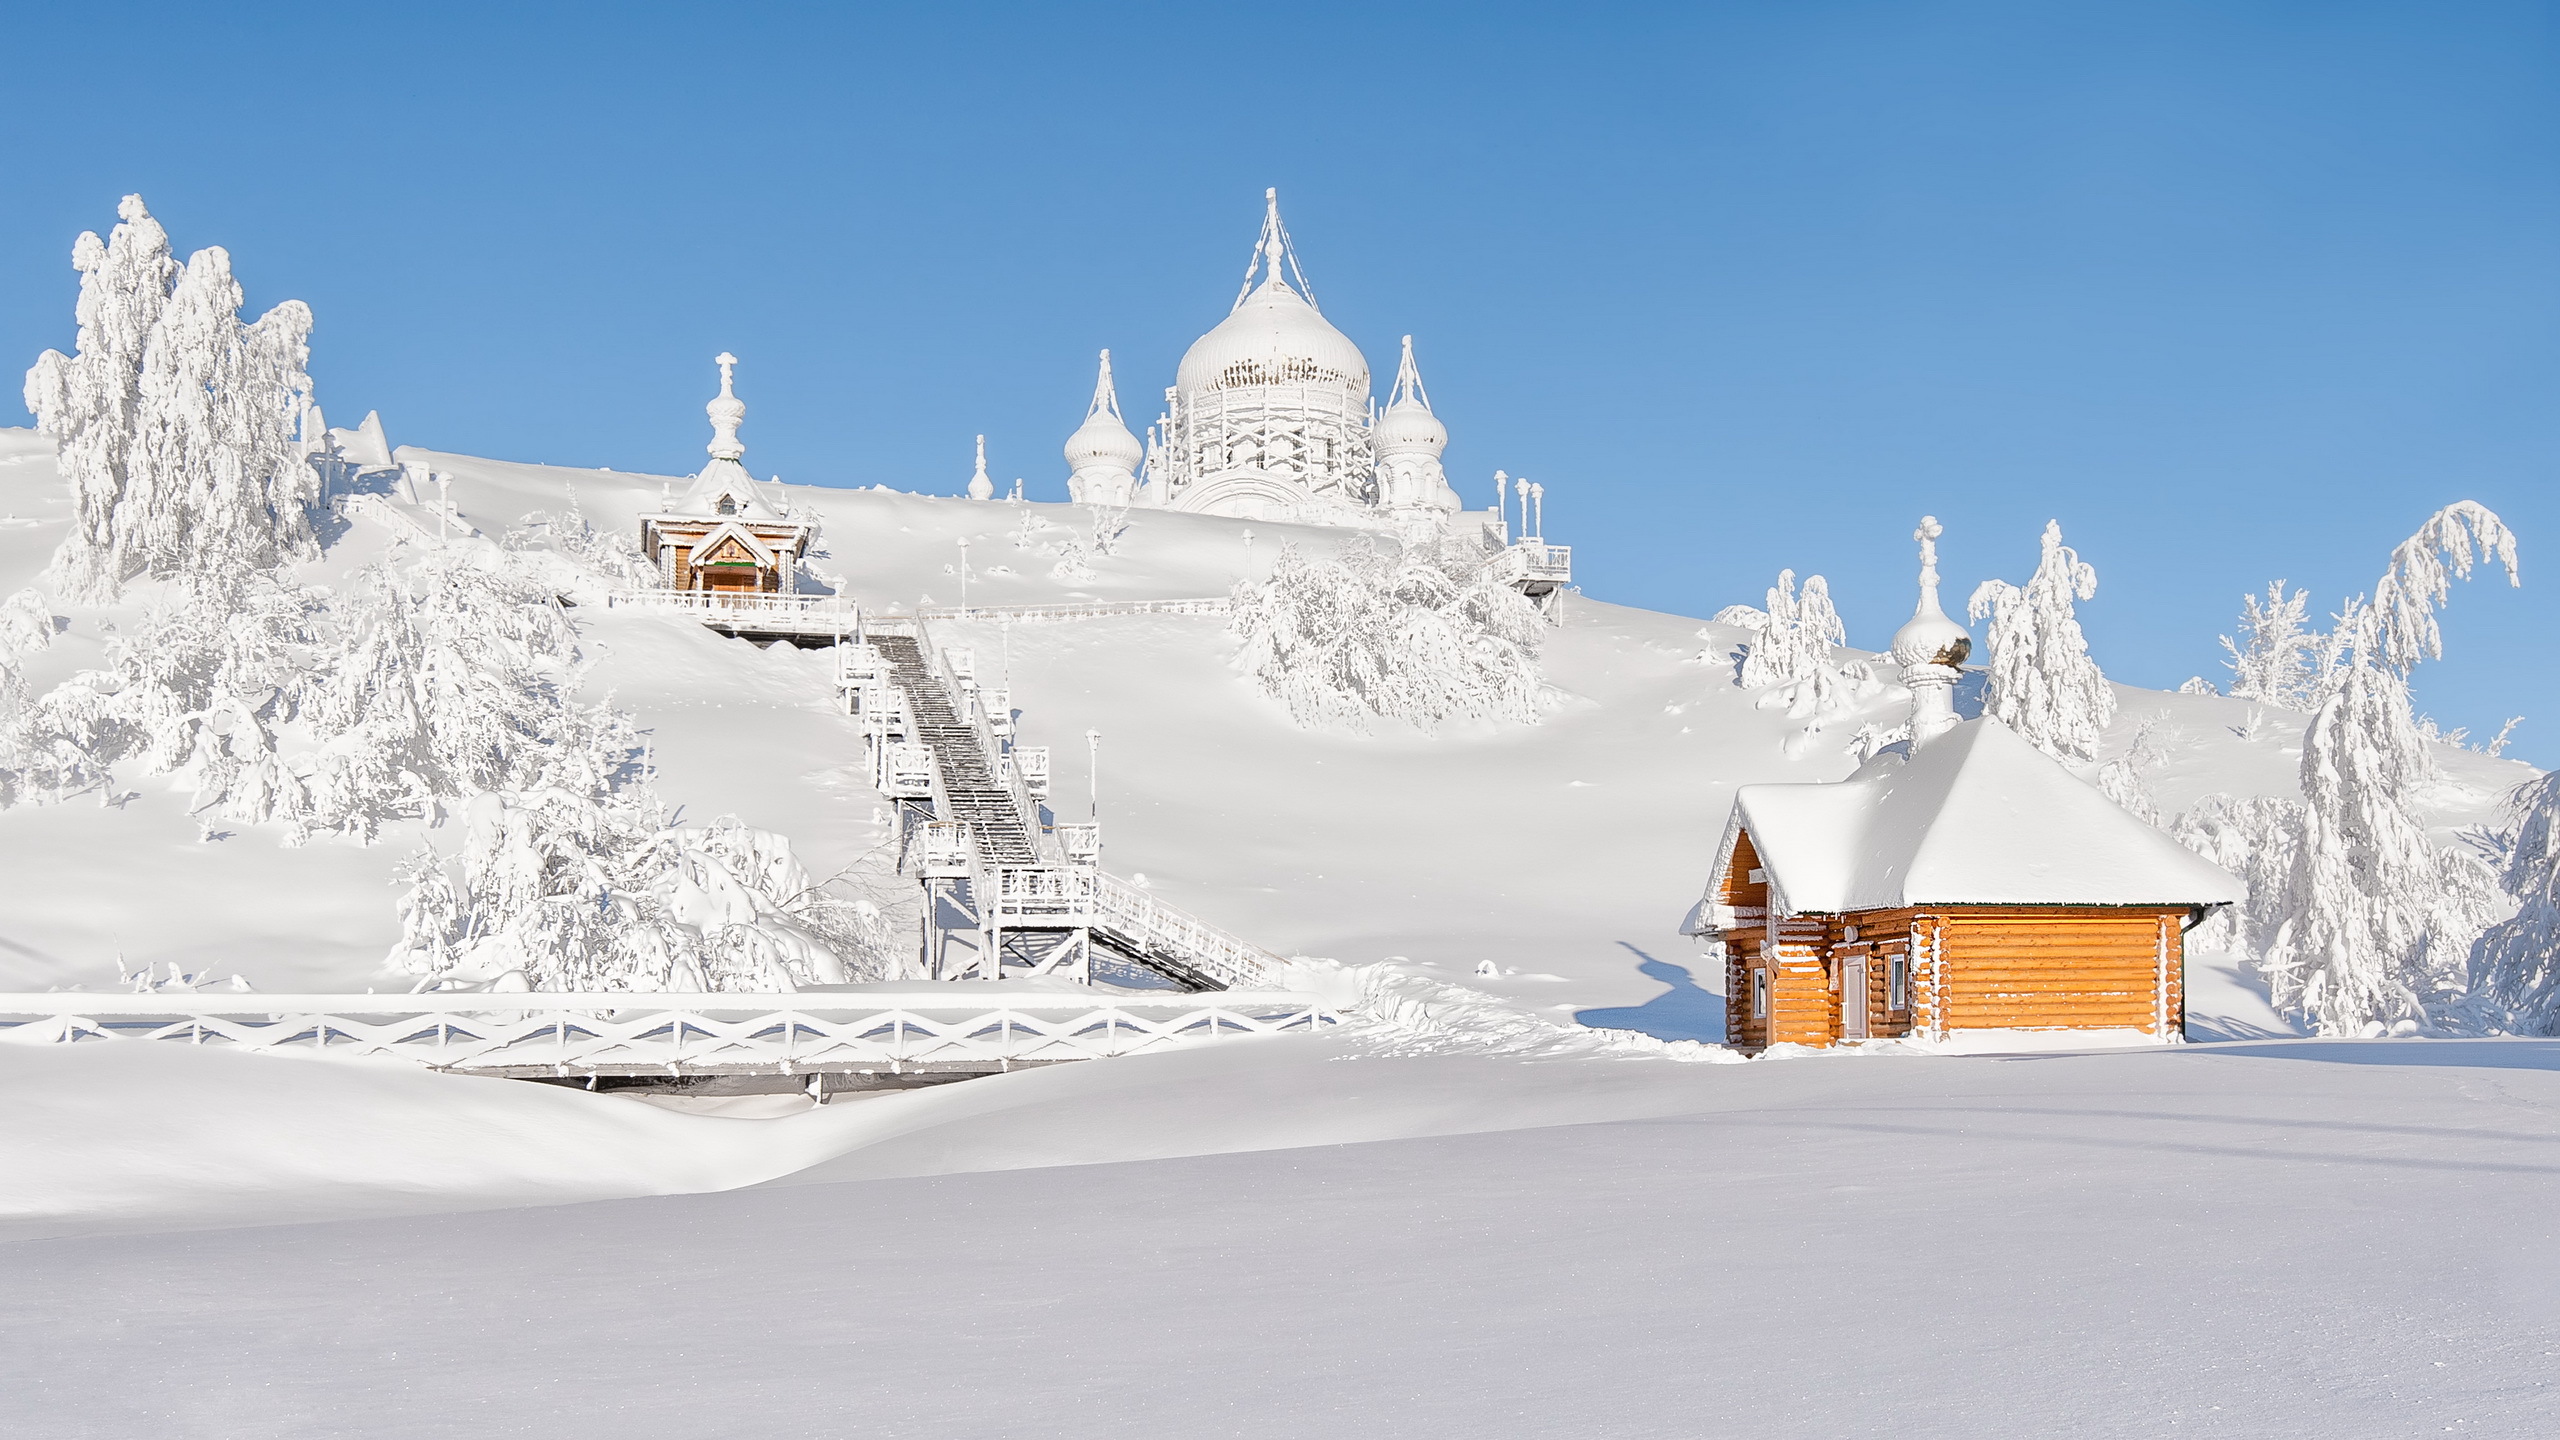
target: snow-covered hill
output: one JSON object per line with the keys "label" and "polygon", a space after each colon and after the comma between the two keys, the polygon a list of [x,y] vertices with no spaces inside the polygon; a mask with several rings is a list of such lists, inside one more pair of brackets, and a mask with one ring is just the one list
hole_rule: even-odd
{"label": "snow-covered hill", "polygon": [[[1218,616],[1129,615],[1079,621],[938,626],[1013,689],[1026,743],[1053,747],[1058,809],[1072,816],[1096,793],[1111,866],[1208,919],[1282,952],[1397,963],[1559,1018],[1705,1040],[1721,1035],[1720,981],[1674,932],[1697,892],[1735,784],[1845,775],[1856,724],[1900,718],[1892,691],[1806,745],[1786,744],[1801,726],[1737,686],[1729,657],[1742,631],[1570,596],[1545,651],[1548,679],[1564,696],[1540,726],[1461,721],[1427,734],[1386,722],[1364,735],[1303,731],[1230,667],[1235,645]],[[370,846],[327,837],[288,848],[278,826],[201,827],[165,780],[137,777],[112,794],[0,809],[0,846],[20,884],[0,933],[0,987],[107,985],[118,963],[242,975],[263,990],[406,986],[381,963],[398,935],[396,873],[421,836],[417,822],[395,822]],[[587,698],[611,700],[644,727],[660,796],[696,823],[726,814],[789,837],[812,874],[832,874],[884,843],[885,806],[866,780],[854,726],[833,707],[829,654],[724,639],[679,618],[609,607],[595,577],[558,567],[538,572],[573,593]],[[870,608],[959,602],[964,539],[969,603],[984,606],[1224,595],[1241,574],[1266,572],[1281,543],[1331,547],[1343,532],[1141,510],[1104,546],[1085,507],[792,487],[791,504],[824,520],[817,568]],[[2119,688],[2110,755],[2149,719],[2168,759],[2146,779],[2169,815],[2212,793],[2294,795],[2300,721],[2235,700]],[[487,547],[530,514],[576,508],[601,530],[628,535],[674,479],[400,451],[452,477],[452,545]],[[68,505],[41,436],[0,431],[0,594],[33,580],[68,526]],[[389,547],[437,544],[433,496],[368,496],[303,580],[336,584]],[[2442,836],[2487,821],[2527,767],[2446,746],[2431,818]],[[2228,957],[2197,956],[2190,997],[2202,1034],[2290,1032]],[[69,627],[26,665],[31,689],[100,662],[110,627],[134,623],[149,587],[106,611],[58,606]],[[1751,598],[1769,577],[1735,573],[1730,595]],[[1100,733],[1099,780],[1086,776],[1087,731]],[[499,563],[540,568],[552,557],[519,551]],[[1872,631],[1900,617],[1854,617]]]}

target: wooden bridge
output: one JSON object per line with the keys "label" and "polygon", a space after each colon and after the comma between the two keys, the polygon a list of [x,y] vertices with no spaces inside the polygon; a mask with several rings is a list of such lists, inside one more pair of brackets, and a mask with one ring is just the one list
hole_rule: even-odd
{"label": "wooden bridge", "polygon": [[124,1040],[210,1046],[249,1052],[386,1056],[456,1073],[576,1083],[590,1089],[643,1087],[709,1093],[832,1092],[914,1087],[1063,1062],[1149,1052],[1241,1035],[1309,1032],[1341,1020],[1315,996],[1278,991],[1143,995],[963,984],[859,987],[783,994],[455,993],[396,995],[212,993],[97,994],[78,992],[0,994],[0,1041],[77,1044]]}

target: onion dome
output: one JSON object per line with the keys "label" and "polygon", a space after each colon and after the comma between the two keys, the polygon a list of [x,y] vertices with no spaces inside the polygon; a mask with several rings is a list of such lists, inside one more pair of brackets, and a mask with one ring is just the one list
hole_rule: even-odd
{"label": "onion dome", "polygon": [[707,453],[715,460],[737,461],[743,457],[744,447],[737,434],[746,414],[746,405],[733,392],[733,369],[738,362],[734,355],[724,352],[714,359],[721,371],[721,390],[706,406],[706,414],[716,433],[706,447]]}
{"label": "onion dome", "polygon": [[1399,372],[1389,403],[1379,414],[1373,432],[1380,460],[1408,454],[1427,454],[1436,458],[1444,451],[1448,436],[1445,427],[1432,412],[1413,357],[1412,336],[1403,337]]}
{"label": "onion dome", "polygon": [[1101,352],[1096,391],[1083,424],[1070,436],[1064,447],[1064,457],[1072,472],[1099,470],[1134,473],[1145,454],[1142,445],[1126,425],[1118,405],[1108,349]]}
{"label": "onion dome", "polygon": [[1914,615],[1894,636],[1891,652],[1896,663],[1905,668],[1928,665],[1960,667],[1971,651],[1969,631],[1943,613],[1939,600],[1935,542],[1944,529],[1933,516],[1924,517],[1914,537],[1921,545],[1920,599]]}
{"label": "onion dome", "polygon": [[[1228,317],[1189,347],[1177,370],[1177,390],[1186,397],[1204,392],[1267,385],[1334,385],[1365,393],[1370,379],[1366,360],[1355,344],[1321,316],[1300,273],[1293,289],[1282,273],[1298,271],[1278,215],[1275,192],[1267,192],[1266,223],[1243,289]],[[1259,287],[1253,283],[1257,270],[1264,276]]]}
{"label": "onion dome", "polygon": [[988,500],[994,496],[994,487],[986,469],[983,435],[978,435],[976,443],[976,462],[975,471],[967,486],[967,496],[974,500]]}

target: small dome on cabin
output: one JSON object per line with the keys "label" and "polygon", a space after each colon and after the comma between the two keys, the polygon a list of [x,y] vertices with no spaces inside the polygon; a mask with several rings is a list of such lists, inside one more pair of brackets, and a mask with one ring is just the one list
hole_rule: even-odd
{"label": "small dome on cabin", "polygon": [[1896,663],[1905,667],[1923,664],[1934,664],[1959,668],[1970,654],[1970,635],[1966,629],[1939,610],[1932,597],[1894,636],[1891,652]]}
{"label": "small dome on cabin", "polygon": [[1939,576],[1935,541],[1944,531],[1935,516],[1924,516],[1914,536],[1921,550],[1920,595],[1914,616],[1894,636],[1891,653],[1896,663],[1905,668],[1934,664],[1952,669],[1960,667],[1971,651],[1970,635],[1963,626],[1944,614],[1938,599]]}

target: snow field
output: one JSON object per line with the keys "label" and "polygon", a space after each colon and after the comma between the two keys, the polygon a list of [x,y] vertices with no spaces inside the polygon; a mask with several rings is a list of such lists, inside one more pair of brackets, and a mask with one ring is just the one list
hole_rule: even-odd
{"label": "snow field", "polygon": [[[1266,1042],[952,1087],[972,1111],[780,1185],[697,1196],[177,1235],[68,1238],[11,1245],[10,1303],[0,1309],[0,1387],[29,1431],[55,1435],[760,1435],[1697,1436],[2147,1437],[2187,1433],[2283,1440],[2434,1434],[2540,1437],[2559,1427],[2560,1267],[2547,1198],[2560,1159],[2560,1043],[2296,1042],[2084,1055],[1735,1065],[1315,1058],[1312,1046]],[[1153,1129],[1249,1132],[1297,1116],[1476,1109],[1540,1099],[1546,1115],[1622,1113],[1599,1123],[1149,1160],[1134,1142]],[[996,1154],[1093,1162],[1042,1172],[949,1173]]]}

